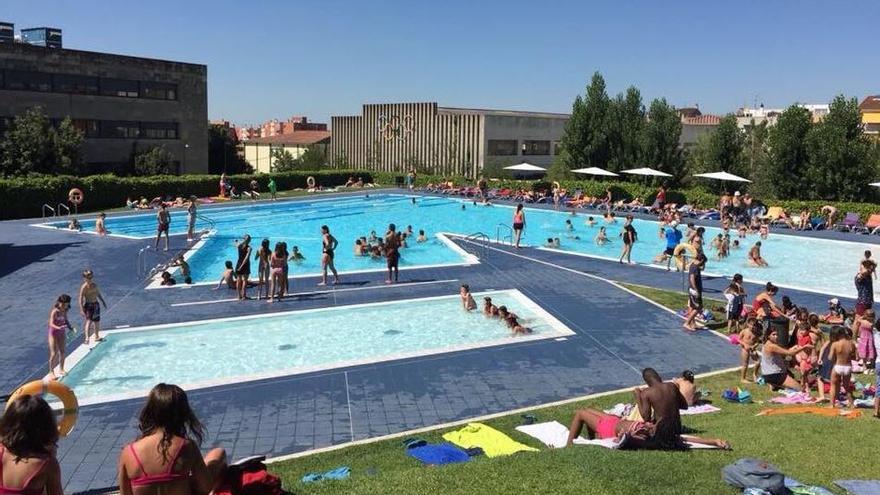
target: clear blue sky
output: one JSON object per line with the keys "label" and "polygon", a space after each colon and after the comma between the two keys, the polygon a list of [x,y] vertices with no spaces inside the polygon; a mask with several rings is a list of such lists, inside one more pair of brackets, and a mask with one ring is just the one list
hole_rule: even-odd
{"label": "clear blue sky", "polygon": [[823,103],[840,93],[860,98],[880,92],[880,66],[876,57],[880,27],[880,2],[756,1],[613,1],[597,3],[577,1],[373,1],[83,0],[3,0],[0,20],[15,22],[17,28],[44,25],[62,28],[66,47],[202,63],[208,66],[209,116],[246,124],[297,114],[325,122],[332,115],[356,115],[364,102],[437,101],[440,105],[567,112],[595,70],[602,72],[612,95],[634,84],[647,100],[661,95],[679,107],[698,103],[704,112],[725,113],[756,100],[768,106],[785,106],[794,102]]}

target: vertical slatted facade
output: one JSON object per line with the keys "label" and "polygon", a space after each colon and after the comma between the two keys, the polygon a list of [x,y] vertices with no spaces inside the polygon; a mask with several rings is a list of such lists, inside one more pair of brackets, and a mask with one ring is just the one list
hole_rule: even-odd
{"label": "vertical slatted facade", "polygon": [[437,103],[403,103],[399,104],[364,104],[362,116],[341,116],[331,118],[332,134],[330,152],[334,165],[339,166],[347,162],[349,167],[381,171],[403,173],[413,167],[436,174],[476,176],[482,167],[483,116],[475,113],[438,112]]}

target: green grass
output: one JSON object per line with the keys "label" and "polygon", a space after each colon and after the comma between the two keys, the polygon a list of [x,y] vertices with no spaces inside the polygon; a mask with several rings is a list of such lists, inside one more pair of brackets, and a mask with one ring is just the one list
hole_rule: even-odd
{"label": "green grass", "polygon": [[[684,293],[664,290],[660,290],[641,285],[621,283],[621,285],[634,292],[650,299],[662,305],[677,311],[687,306],[688,300],[688,296]],[[726,334],[726,301],[703,297],[704,307],[712,312],[714,319],[714,323],[707,324],[708,328],[724,330]]]}
{"label": "green grass", "polygon": [[[879,422],[865,409],[861,418],[852,420],[804,415],[756,417],[756,413],[767,406],[759,403],[742,405],[723,402],[718,397],[724,389],[739,385],[736,373],[727,373],[698,380],[698,385],[710,389],[713,402],[723,410],[717,413],[684,417],[684,424],[698,435],[728,439],[734,451],[657,452],[653,451],[612,451],[588,445],[556,450],[544,448],[537,441],[513,429],[522,422],[519,413],[484,422],[516,440],[542,450],[497,458],[477,458],[468,463],[427,468],[405,454],[401,437],[355,446],[272,464],[270,470],[281,476],[286,489],[307,494],[354,493],[361,494],[457,493],[466,494],[484,493],[673,494],[733,494],[738,492],[720,481],[720,468],[742,457],[756,457],[776,464],[783,472],[805,483],[821,485],[833,490],[831,482],[836,479],[876,477],[874,440]],[[631,391],[560,406],[536,409],[531,412],[540,421],[559,421],[567,426],[574,411],[581,407],[607,408],[618,402],[631,402]],[[299,481],[305,473],[326,471],[342,465],[352,468],[351,479],[303,485]],[[675,308],[680,307],[683,295],[629,285],[632,290]],[[768,400],[773,395],[764,387],[746,386],[757,402]],[[430,442],[441,441],[441,435],[454,427],[416,435]]]}

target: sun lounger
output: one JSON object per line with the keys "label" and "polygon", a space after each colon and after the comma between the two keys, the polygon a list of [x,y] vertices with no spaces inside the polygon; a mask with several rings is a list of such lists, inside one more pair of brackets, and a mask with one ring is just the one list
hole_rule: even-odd
{"label": "sun lounger", "polygon": [[772,223],[780,219],[780,218],[784,213],[783,207],[773,206],[774,207],[769,207],[767,211],[763,216],[759,217],[762,220],[768,220]]}
{"label": "sun lounger", "polygon": [[870,234],[875,234],[880,232],[880,214],[871,214],[869,218],[865,223],[865,227]]}
{"label": "sun lounger", "polygon": [[834,226],[835,230],[849,232],[859,232],[864,230],[865,226],[861,223],[859,214],[854,212],[848,212],[843,219]]}

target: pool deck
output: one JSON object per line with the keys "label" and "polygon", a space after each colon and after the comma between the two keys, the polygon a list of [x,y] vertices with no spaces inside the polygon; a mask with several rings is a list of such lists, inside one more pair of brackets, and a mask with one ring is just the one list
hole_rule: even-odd
{"label": "pool deck", "polygon": [[[613,280],[679,291],[683,284],[681,274],[538,249],[489,245],[479,265],[404,270],[399,285],[386,286],[380,273],[351,274],[337,288],[319,289],[314,277],[293,280],[291,289],[297,296],[273,305],[261,301],[226,302],[233,292],[203,286],[170,290],[144,290],[145,282],[136,274],[137,253],[147,242],[62,232],[31,227],[32,220],[0,222],[0,292],[4,297],[0,307],[0,339],[0,389],[5,393],[45,373],[47,314],[53,300],[62,291],[75,296],[83,267],[93,269],[109,306],[101,317],[108,329],[120,325],[134,326],[455,294],[461,282],[470,284],[473,291],[516,288],[576,332],[565,340],[518,342],[514,338],[509,345],[371,364],[191,391],[190,400],[209,431],[203,447],[224,446],[233,459],[254,454],[284,455],[640,384],[640,369],[650,365],[669,378],[687,367],[701,373],[737,366],[737,350],[713,332],[685,333],[677,316],[620,288]],[[143,399],[84,406],[72,435],[60,441],[59,452],[66,493],[114,486],[117,457],[120,448],[135,437],[136,416]],[[822,309],[828,296],[783,289],[796,303]],[[880,237],[809,231],[806,235],[876,243]],[[707,297],[718,297],[727,283],[722,277],[705,279]],[[182,236],[172,236],[172,249],[184,247]],[[458,239],[457,244],[476,253],[475,246]],[[75,325],[81,326],[79,315],[70,315]]]}

